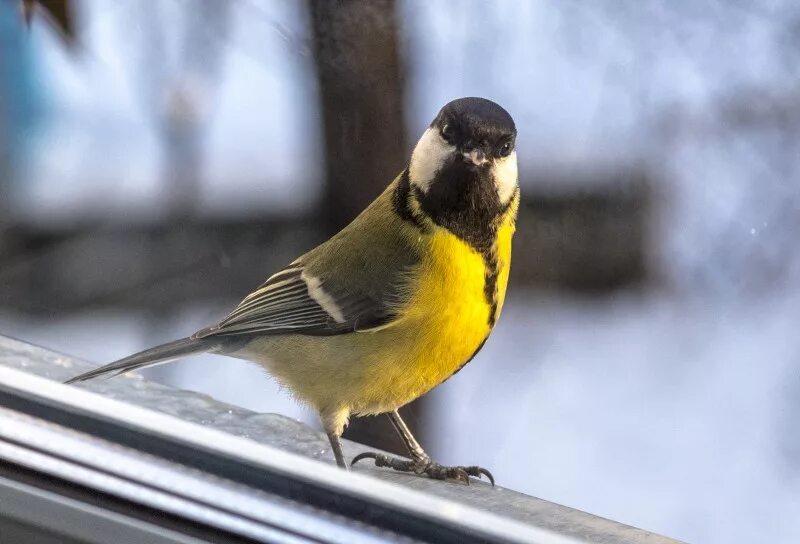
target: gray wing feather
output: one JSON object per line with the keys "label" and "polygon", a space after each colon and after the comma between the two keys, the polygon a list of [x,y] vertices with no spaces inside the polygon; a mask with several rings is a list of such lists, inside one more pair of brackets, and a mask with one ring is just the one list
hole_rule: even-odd
{"label": "gray wing feather", "polygon": [[215,335],[274,334],[334,335],[360,331],[387,324],[394,316],[388,300],[377,300],[365,294],[352,293],[321,283],[318,287],[323,289],[336,311],[331,313],[331,307],[326,308],[312,296],[309,284],[305,278],[303,265],[293,265],[272,276],[253,293],[246,298],[223,320],[217,325],[196,333],[193,337],[200,338]]}
{"label": "gray wing feather", "polygon": [[370,207],[342,231],[271,277],[254,292],[247,297],[219,324],[197,332],[195,338],[219,335],[274,334],[332,335],[370,330],[390,324],[397,314],[407,296],[409,281],[420,260],[421,245],[419,231],[405,222],[394,210],[393,197],[397,179]]}

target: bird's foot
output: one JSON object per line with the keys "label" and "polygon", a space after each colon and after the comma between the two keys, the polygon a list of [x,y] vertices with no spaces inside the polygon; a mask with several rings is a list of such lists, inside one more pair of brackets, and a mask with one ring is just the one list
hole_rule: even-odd
{"label": "bird's foot", "polygon": [[431,478],[441,480],[452,479],[461,481],[469,485],[470,476],[480,479],[484,475],[494,487],[494,479],[492,475],[487,469],[477,466],[444,466],[434,462],[428,457],[413,459],[403,459],[374,452],[364,452],[354,457],[351,466],[364,459],[374,459],[376,467],[388,467],[397,471],[424,474]]}

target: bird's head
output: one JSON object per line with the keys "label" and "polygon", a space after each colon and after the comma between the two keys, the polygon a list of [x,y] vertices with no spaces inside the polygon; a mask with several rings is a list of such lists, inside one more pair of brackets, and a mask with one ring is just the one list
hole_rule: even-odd
{"label": "bird's head", "polygon": [[488,212],[505,209],[517,190],[517,161],[515,149],[516,129],[513,119],[505,109],[488,99],[470,97],[455,100],[444,106],[417,143],[412,153],[408,172],[410,181],[423,207],[434,212],[455,207],[486,207]]}

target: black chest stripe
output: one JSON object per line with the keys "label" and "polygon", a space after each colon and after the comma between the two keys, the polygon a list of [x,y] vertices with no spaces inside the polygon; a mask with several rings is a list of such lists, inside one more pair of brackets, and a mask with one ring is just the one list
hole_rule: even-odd
{"label": "black chest stripe", "polygon": [[499,268],[496,250],[492,250],[482,253],[485,269],[484,293],[486,300],[490,307],[488,322],[489,327],[492,328],[495,324],[498,304],[497,287],[497,282],[499,274]]}

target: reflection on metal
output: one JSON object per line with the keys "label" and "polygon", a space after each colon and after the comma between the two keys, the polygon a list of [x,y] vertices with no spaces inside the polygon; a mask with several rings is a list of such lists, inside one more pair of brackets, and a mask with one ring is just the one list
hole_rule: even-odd
{"label": "reflection on metal", "polygon": [[22,483],[11,478],[0,477],[0,532],[6,542],[42,542],[41,534],[55,534],[51,542],[84,542],[102,544],[110,542],[168,544],[199,544],[205,541],[152,523],[109,510],[26,483]]}
{"label": "reflection on metal", "polygon": [[[218,403],[199,395],[172,390],[131,377],[101,382],[97,387],[114,396],[166,412],[186,409],[190,420],[205,422],[206,427],[15,370],[11,366],[62,380],[86,365],[0,336],[0,526],[20,531],[40,530],[60,537],[65,542],[107,542],[110,534],[125,542],[457,542],[529,542],[533,543],[626,542],[669,543],[669,539],[526,496],[476,483],[470,487],[373,470],[363,471],[397,483],[393,484],[349,472],[295,454],[328,457],[318,432],[284,418],[261,416]],[[267,442],[289,446],[280,449],[212,429],[209,424],[261,440],[258,428],[272,433]]]}

